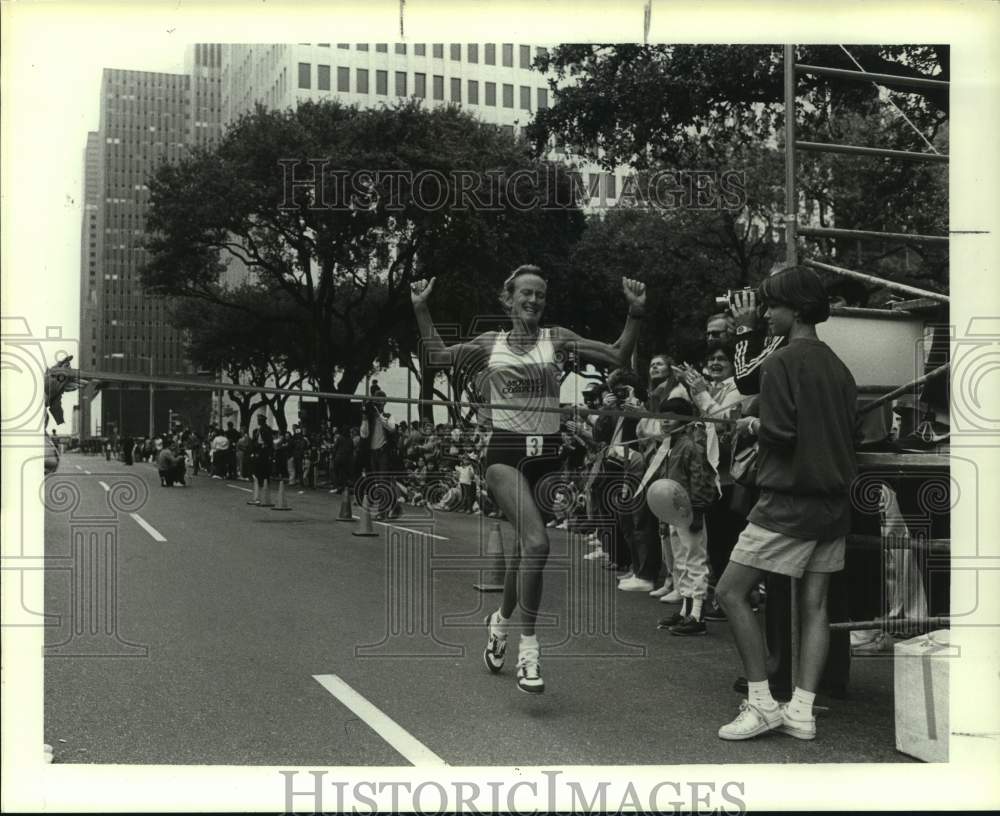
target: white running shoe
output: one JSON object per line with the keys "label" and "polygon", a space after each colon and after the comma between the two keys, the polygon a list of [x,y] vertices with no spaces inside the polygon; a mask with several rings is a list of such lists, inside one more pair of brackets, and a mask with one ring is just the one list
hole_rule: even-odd
{"label": "white running shoe", "polygon": [[540,674],[540,650],[538,646],[526,646],[522,643],[519,649],[517,665],[517,685],[520,690],[529,693],[544,693],[544,682]]}
{"label": "white running shoe", "polygon": [[740,706],[740,712],[733,721],[721,727],[718,732],[719,737],[726,740],[742,740],[749,739],[780,727],[783,723],[782,708],[776,705],[773,710],[766,710],[750,704],[747,700],[743,700]]}
{"label": "white running shoe", "polygon": [[617,576],[616,577],[619,582],[631,579],[635,577],[633,571],[629,570],[621,575]]}
{"label": "white running shoe", "polygon": [[677,590],[673,589],[668,593],[660,598],[660,602],[667,603],[681,603],[683,599]]}
{"label": "white running shoe", "polygon": [[650,580],[634,577],[618,582],[618,589],[624,591],[648,592],[653,589],[654,583]]}
{"label": "white running shoe", "polygon": [[488,630],[488,641],[483,654],[484,663],[491,673],[498,673],[504,665],[507,642],[507,636],[496,633],[492,624],[495,613],[495,611],[486,617],[486,622]]}
{"label": "white running shoe", "polygon": [[585,560],[600,560],[607,559],[608,557],[607,553],[602,550],[596,550],[583,556]]}
{"label": "white running shoe", "polygon": [[668,581],[663,584],[660,588],[652,590],[649,594],[653,597],[661,598],[673,591],[673,583]]}

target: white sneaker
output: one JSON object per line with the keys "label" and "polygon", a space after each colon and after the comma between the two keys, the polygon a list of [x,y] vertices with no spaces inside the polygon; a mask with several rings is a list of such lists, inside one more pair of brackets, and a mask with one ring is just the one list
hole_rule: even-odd
{"label": "white sneaker", "polygon": [[553,520],[548,521],[545,526],[547,528],[551,528],[555,527],[557,523],[555,519],[551,519]]}
{"label": "white sneaker", "polygon": [[653,597],[661,598],[673,591],[673,583],[668,581],[663,584],[660,588],[652,590],[649,594]]}
{"label": "white sneaker", "polygon": [[682,603],[682,597],[675,588],[668,593],[660,597],[660,602],[667,603]]}
{"label": "white sneaker", "polygon": [[608,554],[602,550],[596,550],[583,556],[585,560],[602,560],[608,558]]}
{"label": "white sneaker", "polygon": [[815,739],[816,733],[815,718],[801,719],[793,718],[788,711],[788,704],[781,704],[779,708],[781,715],[781,723],[778,729],[781,733],[787,734],[801,740],[811,740]]}
{"label": "white sneaker", "polygon": [[567,523],[564,519],[563,521],[556,525],[556,529],[563,530],[569,529]]}
{"label": "white sneaker", "polygon": [[618,589],[624,591],[648,592],[654,587],[654,583],[650,580],[633,577],[619,582]]}
{"label": "white sneaker", "polygon": [[748,739],[778,728],[783,724],[782,708],[776,705],[773,710],[762,709],[750,704],[747,700],[743,700],[740,706],[740,712],[734,720],[719,729],[718,736],[726,740],[741,740]]}
{"label": "white sneaker", "polygon": [[631,579],[635,577],[633,571],[629,570],[621,575],[615,577],[619,582],[622,581]]}
{"label": "white sneaker", "polygon": [[517,663],[517,684],[519,689],[528,693],[544,693],[544,682],[540,675],[540,650],[538,646],[525,646],[522,641],[519,647],[519,651]]}

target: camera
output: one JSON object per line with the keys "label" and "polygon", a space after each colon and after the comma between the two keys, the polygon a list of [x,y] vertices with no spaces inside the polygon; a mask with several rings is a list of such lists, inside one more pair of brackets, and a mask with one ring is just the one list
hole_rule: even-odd
{"label": "camera", "polygon": [[744,288],[733,290],[728,290],[726,294],[715,297],[715,304],[718,309],[722,310],[731,309],[734,305],[734,296],[739,293],[750,294],[754,294],[757,300],[758,307],[760,303],[760,295],[759,290],[749,287],[742,287]]}
{"label": "camera", "polygon": [[618,386],[614,388],[613,387],[612,392],[617,399],[622,403],[630,397],[630,389],[626,386]]}

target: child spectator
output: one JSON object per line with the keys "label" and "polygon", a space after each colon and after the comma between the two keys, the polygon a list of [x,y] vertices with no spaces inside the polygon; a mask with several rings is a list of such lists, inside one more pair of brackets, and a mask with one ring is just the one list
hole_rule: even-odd
{"label": "child spectator", "polygon": [[[667,477],[679,483],[688,494],[693,510],[691,525],[674,526],[675,536],[671,537],[673,549],[673,572],[678,591],[682,599],[682,609],[672,617],[660,622],[660,628],[667,628],[672,635],[687,636],[706,634],[707,630],[703,618],[703,607],[708,591],[709,570],[706,533],[704,527],[705,510],[719,497],[715,472],[708,462],[705,444],[706,435],[703,423],[678,420],[664,420],[664,432],[671,436],[670,451],[667,463]],[[671,398],[661,407],[664,412],[694,417],[694,407],[687,399]]]}

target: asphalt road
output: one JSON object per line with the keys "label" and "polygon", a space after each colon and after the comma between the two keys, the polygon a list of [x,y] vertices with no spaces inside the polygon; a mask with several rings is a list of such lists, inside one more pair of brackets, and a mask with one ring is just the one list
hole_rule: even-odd
{"label": "asphalt road", "polygon": [[[450,765],[667,765],[691,763],[907,762],[894,748],[891,659],[874,657],[853,660],[850,700],[822,700],[817,739],[808,744],[777,733],[739,744],[720,741],[715,731],[734,716],[741,698],[730,687],[740,668],[726,623],[711,624],[707,637],[677,638],[655,628],[657,619],[674,609],[642,594],[615,591],[613,574],[580,557],[582,543],[554,530],[544,603],[549,625],[539,631],[546,693],[535,696],[518,692],[514,681],[515,637],[502,674],[488,674],[482,663],[485,615],[500,599],[471,588],[491,561],[475,558],[489,529],[478,516],[421,512],[375,529],[377,537],[353,537],[360,524],[337,522],[341,499],[322,490],[288,493],[289,513],[247,506],[247,484],[194,477],[186,488],[163,489],[152,464],[129,466],[91,456],[65,455],[58,473],[48,480],[46,612],[54,617],[46,635],[44,740],[54,747],[56,763],[210,764],[332,766],[446,763]],[[509,545],[512,529],[504,524],[501,535]]]}

